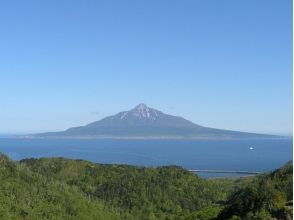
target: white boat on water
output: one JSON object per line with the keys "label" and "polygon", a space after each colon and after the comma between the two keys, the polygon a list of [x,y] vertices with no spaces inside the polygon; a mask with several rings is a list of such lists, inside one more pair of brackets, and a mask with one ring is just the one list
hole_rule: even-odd
{"label": "white boat on water", "polygon": [[248,149],[252,150],[255,148],[251,147]]}

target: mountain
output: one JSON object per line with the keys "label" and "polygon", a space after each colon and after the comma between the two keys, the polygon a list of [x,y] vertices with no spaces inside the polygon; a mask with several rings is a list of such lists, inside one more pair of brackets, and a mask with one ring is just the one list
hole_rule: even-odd
{"label": "mountain", "polygon": [[216,139],[239,138],[273,138],[278,136],[251,133],[234,131],[210,128],[195,124],[181,117],[169,115],[155,109],[149,107],[144,104],[140,104],[128,111],[124,111],[112,116],[110,116],[84,126],[70,128],[64,131],[43,133],[30,136],[30,137],[73,138],[179,138],[202,139]]}

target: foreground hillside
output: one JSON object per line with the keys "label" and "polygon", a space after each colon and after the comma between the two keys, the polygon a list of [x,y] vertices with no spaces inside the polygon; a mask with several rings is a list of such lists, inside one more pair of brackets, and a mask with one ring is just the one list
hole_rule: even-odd
{"label": "foreground hillside", "polygon": [[221,220],[224,219],[263,219],[267,220],[282,219],[293,220],[293,166],[292,162],[287,164],[283,167],[269,174],[257,176],[248,184],[246,184],[241,188],[233,192],[226,201],[226,205],[219,215],[217,219]]}
{"label": "foreground hillside", "polygon": [[94,219],[104,220],[121,219],[217,219],[290,219],[292,213],[288,202],[292,200],[292,164],[288,164],[284,167],[272,173],[258,177],[233,180],[226,179],[220,180],[205,180],[179,167],[174,166],[153,168],[148,168],[120,165],[99,165],[85,161],[59,158],[45,159],[29,159],[23,160],[18,163],[11,160],[2,154],[0,160],[0,219]]}

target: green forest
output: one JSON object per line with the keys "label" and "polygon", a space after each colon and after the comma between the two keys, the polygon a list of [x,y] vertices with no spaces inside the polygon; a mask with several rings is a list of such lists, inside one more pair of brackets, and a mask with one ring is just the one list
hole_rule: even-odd
{"label": "green forest", "polygon": [[9,220],[41,220],[45,219],[56,220],[62,219],[71,220],[117,220],[121,219],[130,220],[153,220],[157,219],[170,220],[205,220],[240,219],[245,220],[258,219],[262,220],[279,219],[292,219],[293,182],[292,161],[275,171],[252,177],[236,178],[204,179],[180,167],[174,166],[167,166],[151,168],[122,165],[113,165],[97,164],[86,161],[59,158],[26,159],[19,161],[13,161],[1,153],[0,158],[0,219]]}

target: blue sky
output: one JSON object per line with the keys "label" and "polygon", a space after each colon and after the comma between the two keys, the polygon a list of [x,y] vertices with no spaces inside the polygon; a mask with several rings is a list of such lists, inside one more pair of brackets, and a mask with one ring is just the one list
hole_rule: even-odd
{"label": "blue sky", "polygon": [[142,102],[150,106],[168,113],[182,116],[196,123],[206,126],[236,130],[280,134],[290,134],[292,130],[292,6],[291,0],[184,0],[106,0],[52,0],[48,1],[30,0],[23,1],[8,0],[0,2],[0,95],[1,112],[0,117],[0,133],[20,133],[61,130],[74,126],[83,125],[123,110],[127,110]]}

